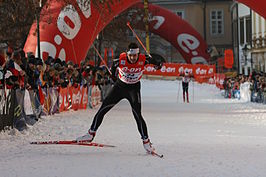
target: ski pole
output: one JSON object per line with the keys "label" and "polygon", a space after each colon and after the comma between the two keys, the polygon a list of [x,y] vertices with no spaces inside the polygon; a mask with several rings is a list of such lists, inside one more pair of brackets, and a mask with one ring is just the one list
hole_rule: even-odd
{"label": "ski pole", "polygon": [[148,52],[146,48],[141,41],[138,36],[130,25],[130,22],[127,22],[127,25],[134,34],[136,37],[138,41],[141,45],[150,58],[152,58],[152,57],[149,52]]}
{"label": "ski pole", "polygon": [[180,88],[180,84],[181,82],[177,79],[179,83],[178,82],[178,86],[177,99],[177,103],[179,103],[179,98]]}
{"label": "ski pole", "polygon": [[192,84],[193,84],[193,104],[194,102],[194,83],[195,79]]}
{"label": "ski pole", "polygon": [[110,74],[111,76],[112,74],[106,63],[102,57],[101,56],[99,52],[94,45],[95,44],[92,45],[96,52],[100,58],[101,60],[104,64]]}

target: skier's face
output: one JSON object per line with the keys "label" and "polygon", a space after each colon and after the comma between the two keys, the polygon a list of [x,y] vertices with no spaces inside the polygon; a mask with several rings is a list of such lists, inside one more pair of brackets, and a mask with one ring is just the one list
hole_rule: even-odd
{"label": "skier's face", "polygon": [[138,54],[128,54],[128,58],[131,64],[132,63],[133,64],[137,62],[138,58]]}

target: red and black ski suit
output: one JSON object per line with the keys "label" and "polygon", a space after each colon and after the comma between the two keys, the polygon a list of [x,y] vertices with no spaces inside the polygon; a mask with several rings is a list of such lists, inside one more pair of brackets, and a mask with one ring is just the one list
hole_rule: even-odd
{"label": "red and black ski suit", "polygon": [[114,61],[112,68],[112,73],[114,76],[117,71],[117,79],[104,100],[100,108],[96,114],[93,121],[90,129],[93,131],[97,131],[98,128],[102,122],[104,115],[120,101],[124,98],[128,100],[131,106],[133,114],[137,124],[138,130],[140,134],[142,139],[147,139],[148,137],[147,127],[141,113],[141,99],[140,90],[141,86],[140,82],[144,69],[145,64],[154,64],[158,66],[162,64],[150,58],[146,58],[144,54],[139,54],[138,60],[135,64],[130,63],[127,57],[127,53],[122,53],[119,58]]}

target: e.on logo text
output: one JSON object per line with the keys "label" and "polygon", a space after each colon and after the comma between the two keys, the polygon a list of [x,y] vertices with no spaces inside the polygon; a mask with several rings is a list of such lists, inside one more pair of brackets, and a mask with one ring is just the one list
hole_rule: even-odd
{"label": "e.on logo text", "polygon": [[196,74],[199,75],[206,75],[207,74],[207,70],[205,69],[197,68],[196,70]]}
{"label": "e.on logo text", "polygon": [[176,68],[175,67],[171,67],[163,66],[162,65],[161,72],[165,73],[163,72],[170,73],[175,73],[176,72]]}
{"label": "e.on logo text", "polygon": [[[76,8],[72,5],[68,5],[63,8],[62,9],[59,14],[57,20],[57,27],[60,33],[61,34],[56,34],[53,38],[53,40],[54,44],[50,42],[45,41],[41,41],[40,44],[41,51],[42,53],[46,53],[50,56],[55,57],[58,51],[55,45],[61,46],[63,40],[62,35],[68,40],[72,40],[76,37],[80,30],[82,25],[82,22],[79,14]],[[85,0],[77,0],[77,3],[80,10],[86,19],[88,19],[91,15],[91,1]],[[63,60],[66,60],[66,51],[62,46],[61,48],[58,57]],[[36,47],[36,51],[35,52],[37,57],[38,47],[37,45]]]}
{"label": "e.on logo text", "polygon": [[179,67],[178,71],[179,73],[183,73],[188,72],[190,74],[194,73],[193,72],[193,69],[191,68],[189,68],[181,66],[182,67]]}
{"label": "e.on logo text", "polygon": [[206,59],[201,56],[199,56],[199,53],[197,51],[200,44],[199,40],[195,37],[189,34],[181,33],[183,34],[179,34],[177,38],[177,41],[181,49],[188,54],[192,55],[193,57],[191,59],[191,63],[194,64],[198,63],[207,64],[207,63]]}

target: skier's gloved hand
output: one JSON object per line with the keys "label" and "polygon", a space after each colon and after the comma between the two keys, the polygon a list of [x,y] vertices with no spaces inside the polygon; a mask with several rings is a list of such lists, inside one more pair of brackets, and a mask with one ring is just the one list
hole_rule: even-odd
{"label": "skier's gloved hand", "polygon": [[163,63],[159,63],[159,64],[154,66],[155,69],[158,70],[162,68]]}

